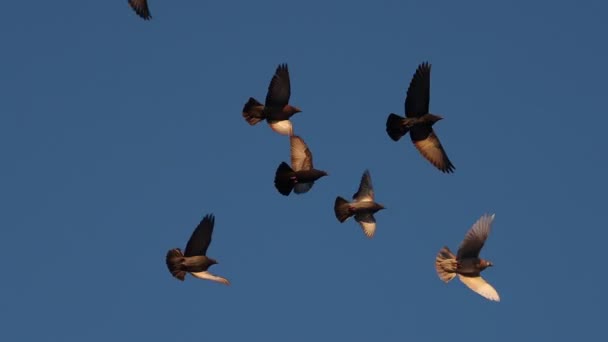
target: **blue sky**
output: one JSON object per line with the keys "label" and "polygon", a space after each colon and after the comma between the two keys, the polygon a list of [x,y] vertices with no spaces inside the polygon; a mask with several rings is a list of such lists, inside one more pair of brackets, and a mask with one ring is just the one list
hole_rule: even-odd
{"label": "blue sky", "polygon": [[[0,156],[1,249],[4,261],[0,311],[2,341],[212,340],[321,341],[434,341],[474,333],[490,341],[601,339],[607,301],[602,258],[608,233],[602,211],[606,209],[606,91],[606,2],[528,1],[493,2],[405,1],[287,3],[283,1],[149,1],[153,20],[147,23],[134,15],[126,1],[8,2],[0,13]],[[313,151],[315,166],[329,172],[307,195],[283,197],[273,187],[273,174],[281,161],[289,161],[289,141],[262,124],[251,128],[240,115],[248,96],[262,100],[277,64],[289,63],[293,104],[304,110],[293,118],[294,127]],[[389,112],[402,114],[405,91],[419,62],[432,63],[431,110],[446,117],[435,128],[457,172],[443,175],[420,156],[408,138],[392,143],[383,129]],[[433,268],[434,256],[444,244],[455,250],[471,225],[485,212],[496,213],[493,230],[481,254],[496,264],[483,275],[501,293],[501,303],[488,302],[457,281],[444,285]],[[163,261],[168,248],[184,247],[194,227],[207,212],[216,214],[216,230],[208,254],[221,262],[210,270],[231,280],[230,287],[189,277],[183,284],[170,276]],[[377,200],[388,208],[377,214],[378,228],[374,240],[367,240],[355,222],[337,223],[332,210],[334,197],[353,195],[365,167],[371,170]]]}

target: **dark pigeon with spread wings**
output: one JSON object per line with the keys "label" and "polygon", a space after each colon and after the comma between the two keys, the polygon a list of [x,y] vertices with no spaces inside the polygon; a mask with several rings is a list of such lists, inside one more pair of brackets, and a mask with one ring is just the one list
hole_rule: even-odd
{"label": "dark pigeon with spread wings", "polygon": [[436,257],[435,266],[439,278],[446,283],[450,282],[457,274],[462,283],[473,291],[486,298],[493,301],[501,301],[497,291],[479,274],[488,267],[493,266],[492,262],[478,257],[490,232],[491,225],[496,215],[485,215],[481,217],[468,231],[458,250],[457,255],[454,255],[446,245],[440,250]]}
{"label": "dark pigeon with spread wings", "polygon": [[314,184],[314,182],[320,178],[329,175],[324,171],[315,169],[313,165],[313,157],[310,150],[302,138],[298,136],[290,136],[291,168],[287,163],[282,162],[277,169],[274,181],[276,189],[284,196],[288,196],[292,190],[297,194],[302,194],[308,192]]}
{"label": "dark pigeon with spread wings", "polygon": [[411,140],[420,153],[432,164],[438,169],[445,173],[449,173],[454,172],[455,168],[449,159],[438,138],[433,129],[433,125],[438,121],[444,119],[440,116],[429,112],[430,94],[430,79],[431,65],[425,62],[419,65],[412,79],[408,88],[405,103],[405,118],[393,113],[388,116],[386,124],[386,129],[387,133],[392,140],[397,141],[409,131]]}
{"label": "dark pigeon with spread wings", "polygon": [[135,12],[136,14],[145,20],[149,20],[152,18],[148,7],[147,0],[128,0],[128,2],[131,7]]}
{"label": "dark pigeon with spread wings", "polygon": [[170,249],[166,256],[166,264],[171,274],[176,278],[183,281],[187,272],[196,278],[215,281],[229,286],[229,281],[225,278],[213,274],[208,271],[209,267],[219,263],[214,259],[207,257],[207,250],[211,242],[215,223],[215,218],[213,214],[207,214],[200,222],[193,232],[188,242],[184,253],[178,248]]}
{"label": "dark pigeon with spread wings", "polygon": [[372,238],[374,236],[376,229],[376,221],[374,215],[379,210],[385,209],[383,205],[375,202],[373,186],[369,170],[365,170],[362,176],[358,190],[352,197],[354,201],[350,202],[339,196],[336,199],[334,205],[334,210],[337,220],[342,223],[347,220],[349,217],[354,216],[355,221],[357,221],[361,227],[364,233],[368,238]]}
{"label": "dark pigeon with spread wings", "polygon": [[290,118],[295,114],[301,112],[300,109],[289,104],[291,93],[290,75],[287,64],[280,64],[277,68],[270,82],[267,92],[265,104],[262,104],[251,96],[248,101],[243,107],[242,114],[246,121],[251,125],[255,125],[261,121],[266,120],[272,130],[283,135],[293,135],[293,127]]}

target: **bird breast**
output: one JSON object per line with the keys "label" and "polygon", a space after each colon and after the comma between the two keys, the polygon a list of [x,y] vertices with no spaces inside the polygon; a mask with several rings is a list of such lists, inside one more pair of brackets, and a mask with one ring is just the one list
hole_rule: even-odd
{"label": "bird breast", "polygon": [[352,202],[350,205],[356,212],[361,213],[374,213],[380,210],[380,208],[375,202],[367,201],[361,201],[357,202]]}

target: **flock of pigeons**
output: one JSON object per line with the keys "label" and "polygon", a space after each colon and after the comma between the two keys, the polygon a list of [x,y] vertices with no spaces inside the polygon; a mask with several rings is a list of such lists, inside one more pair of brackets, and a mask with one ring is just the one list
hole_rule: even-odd
{"label": "flock of pigeons", "polygon": [[[297,194],[303,194],[309,191],[317,180],[329,174],[325,171],[314,168],[312,153],[302,138],[295,135],[290,118],[302,110],[289,104],[291,92],[289,72],[287,64],[279,64],[270,82],[264,105],[252,97],[245,103],[242,112],[244,118],[252,127],[265,119],[271,129],[279,134],[289,136],[291,149],[291,166],[283,161],[277,168],[274,181],[277,192],[288,197],[292,191]],[[411,140],[420,153],[435,167],[445,173],[451,173],[455,170],[433,129],[433,125],[444,118],[429,111],[431,66],[426,62],[419,65],[408,87],[405,102],[405,117],[390,113],[386,122],[386,131],[391,140],[397,141],[409,132]],[[487,239],[495,216],[485,214],[467,232],[455,256],[446,245],[437,254],[435,262],[436,271],[440,279],[447,283],[457,276],[469,288],[480,295],[492,301],[501,301],[497,291],[481,277],[480,273],[488,267],[493,266],[492,262],[478,257]],[[166,256],[166,264],[171,274],[176,278],[183,281],[187,273],[197,278],[209,280],[228,285],[231,283],[227,279],[209,272],[209,268],[219,262],[207,256],[207,250],[211,242],[215,219],[214,214],[208,214],[200,222],[192,234],[183,253],[179,248],[170,249]],[[376,202],[370,172],[366,169],[363,174],[357,191],[350,202],[341,196],[336,197],[334,208],[336,218],[341,224],[351,217],[358,222],[367,238],[373,238],[376,228],[375,212],[385,209],[383,205]],[[146,21],[151,18],[146,0],[128,0],[134,11]]]}

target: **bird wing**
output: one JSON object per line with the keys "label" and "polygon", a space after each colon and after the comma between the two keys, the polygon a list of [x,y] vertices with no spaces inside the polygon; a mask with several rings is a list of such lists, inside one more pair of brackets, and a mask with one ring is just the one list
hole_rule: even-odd
{"label": "bird wing", "polygon": [[148,6],[147,1],[148,0],[128,0],[129,4],[134,11],[135,11],[137,15],[146,20],[150,19],[151,17]]}
{"label": "bird wing", "polygon": [[419,65],[410,82],[407,92],[405,103],[405,113],[406,117],[419,117],[425,114],[429,113],[430,91],[430,78],[431,66],[426,62]]}
{"label": "bird wing", "polygon": [[265,104],[267,107],[282,108],[288,104],[290,96],[290,80],[288,68],[287,64],[280,64],[277,68],[273,77],[269,85]]}
{"label": "bird wing", "polygon": [[295,171],[309,170],[313,168],[313,160],[312,155],[308,147],[301,137],[297,136],[290,136],[291,154],[291,168]]}
{"label": "bird wing", "polygon": [[208,271],[204,271],[202,272],[192,272],[191,274],[195,277],[201,279],[213,281],[224,284],[225,285],[230,285],[230,284],[229,280],[223,277],[219,276],[213,274]]}
{"label": "bird wing", "polygon": [[494,214],[490,215],[486,214],[481,217],[469,230],[466,234],[464,239],[460,245],[457,254],[457,259],[470,258],[477,258],[490,232],[492,222],[495,216]]}
{"label": "bird wing", "polygon": [[355,221],[357,221],[360,225],[364,233],[368,238],[372,238],[374,235],[376,228],[376,221],[373,215],[369,213],[364,213],[360,214],[356,214],[354,217]]}
{"label": "bird wing", "polygon": [[354,201],[357,202],[365,201],[372,202],[374,201],[374,193],[373,186],[370,173],[368,170],[365,170],[362,176],[358,190],[353,196]]}
{"label": "bird wing", "polygon": [[453,172],[455,168],[448,157],[433,129],[429,126],[413,126],[410,131],[410,137],[415,146],[422,155],[432,164],[441,171],[447,173]]}
{"label": "bird wing", "polygon": [[500,297],[496,290],[480,276],[473,277],[469,277],[459,274],[458,276],[462,283],[463,283],[472,290],[482,296],[490,300],[500,302]]}
{"label": "bird wing", "polygon": [[214,214],[209,214],[204,217],[196,228],[193,232],[187,244],[184,254],[187,257],[199,255],[206,255],[206,252],[211,242],[214,225]]}
{"label": "bird wing", "polygon": [[271,129],[277,133],[290,136],[293,135],[293,129],[292,124],[290,120],[284,120],[276,121],[272,120],[274,121],[268,121],[268,123]]}

